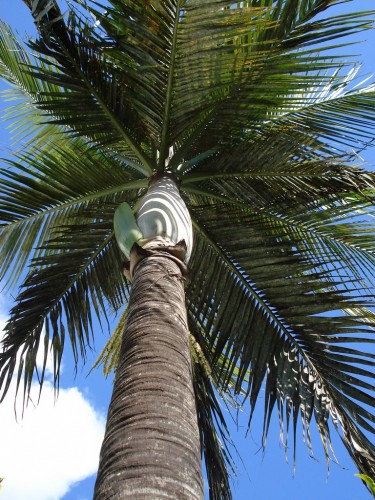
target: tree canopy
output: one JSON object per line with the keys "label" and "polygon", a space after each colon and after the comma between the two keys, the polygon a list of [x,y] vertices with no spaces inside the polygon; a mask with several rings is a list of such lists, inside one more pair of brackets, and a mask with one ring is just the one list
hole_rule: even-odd
{"label": "tree canopy", "polygon": [[[40,33],[24,45],[6,24],[0,30],[0,76],[9,83],[8,97],[16,100],[7,113],[19,146],[1,168],[0,217],[1,276],[8,287],[20,286],[0,352],[0,386],[4,397],[16,369],[18,385],[23,384],[25,399],[34,375],[43,382],[44,370],[37,374],[36,354],[42,345],[45,355],[52,349],[57,386],[64,344],[69,339],[77,364],[92,341],[94,315],[103,323],[112,310],[121,314],[118,330],[123,326],[131,285],[121,274],[122,257],[113,237],[113,212],[122,201],[134,206],[146,191],[149,178],[156,173],[169,173],[177,179],[194,225],[194,245],[186,294],[201,439],[213,498],[230,497],[228,473],[232,466],[228,432],[218,397],[238,406],[250,401],[249,425],[261,388],[265,399],[263,436],[265,442],[272,413],[276,407],[285,430],[296,437],[299,420],[307,436],[313,419],[318,428],[328,461],[330,456],[330,428],[335,426],[360,472],[374,478],[375,451],[369,436],[374,433],[374,210],[374,173],[359,165],[358,154],[373,141],[375,126],[375,83],[361,80],[359,66],[348,57],[338,55],[346,41],[343,37],[372,28],[374,12],[331,15],[330,9],[338,0],[255,0],[236,3],[220,0],[109,1],[104,5],[76,1],[66,10],[54,0],[26,0]],[[112,358],[104,358],[108,367],[115,363]]]}

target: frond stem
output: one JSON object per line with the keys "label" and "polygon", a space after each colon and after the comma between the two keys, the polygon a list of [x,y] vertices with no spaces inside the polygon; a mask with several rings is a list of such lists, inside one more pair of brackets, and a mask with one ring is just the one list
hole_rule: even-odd
{"label": "frond stem", "polygon": [[177,1],[174,23],[173,30],[173,35],[170,59],[168,79],[166,93],[166,99],[164,111],[163,124],[160,149],[159,162],[158,170],[162,172],[165,167],[164,163],[166,158],[168,145],[167,142],[172,100],[172,91],[174,76],[175,64],[177,48],[177,43],[178,27],[180,20],[181,0]]}
{"label": "frond stem", "polygon": [[43,210],[43,211],[7,224],[2,227],[2,229],[6,229],[10,227],[14,228],[18,225],[38,218],[43,217],[51,213],[63,210],[77,204],[96,199],[112,194],[123,191],[140,188],[146,188],[148,184],[148,179],[141,179],[136,181],[130,182],[126,185],[122,185],[111,188],[88,195],[82,197],[77,199],[77,198],[58,206]]}

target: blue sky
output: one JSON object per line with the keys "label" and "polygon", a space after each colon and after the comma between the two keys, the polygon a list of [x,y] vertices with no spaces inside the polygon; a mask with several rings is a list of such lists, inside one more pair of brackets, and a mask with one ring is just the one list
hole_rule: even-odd
{"label": "blue sky", "polygon": [[[88,373],[101,347],[108,337],[108,332],[101,333],[98,328],[96,352],[89,353],[87,364],[74,374],[70,352],[64,358],[60,397],[55,404],[51,388],[47,385],[42,394],[41,404],[36,407],[31,405],[22,421],[14,422],[13,403],[9,398],[0,409],[0,477],[6,476],[0,496],[1,500],[89,500],[92,496],[100,444],[103,435],[105,418],[112,388],[112,378],[104,379],[99,369]],[[296,470],[294,474],[292,453],[289,453],[289,464],[285,459],[283,448],[280,443],[277,419],[275,414],[265,454],[261,451],[262,405],[260,400],[250,431],[245,438],[247,422],[245,413],[240,419],[237,433],[236,424],[231,424],[233,436],[241,459],[237,459],[238,477],[233,480],[234,500],[247,500],[251,498],[266,500],[313,500],[317,499],[364,500],[371,498],[360,482],[355,476],[356,471],[339,440],[334,438],[335,450],[341,465],[332,464],[328,475],[323,452],[317,434],[313,432],[313,442],[316,459],[309,457],[308,449],[302,442],[301,428],[298,432],[297,459]],[[21,0],[6,1],[0,0],[0,18],[9,23],[23,36],[24,32],[33,33],[33,27],[26,8]],[[359,55],[354,59],[364,63],[363,75],[375,71],[374,49],[375,45],[375,31],[363,34],[360,38],[365,40],[362,44],[353,47],[349,52]],[[9,136],[4,122],[0,122],[0,156],[6,156],[9,145]],[[355,0],[343,6],[345,10],[364,10],[373,7],[373,0]],[[0,324],[6,320],[6,313],[11,302],[10,298],[3,295],[0,299]],[[375,152],[370,150],[361,155],[371,169],[375,163]]]}

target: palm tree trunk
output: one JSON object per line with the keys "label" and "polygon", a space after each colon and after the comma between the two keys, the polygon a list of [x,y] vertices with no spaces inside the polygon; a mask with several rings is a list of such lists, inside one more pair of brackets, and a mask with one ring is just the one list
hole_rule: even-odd
{"label": "palm tree trunk", "polygon": [[179,265],[168,257],[157,252],[138,263],[134,274],[120,361],[117,370],[112,399],[109,410],[105,436],[101,451],[100,462],[94,497],[97,500],[120,498],[149,499],[169,498],[176,499],[203,499],[200,440],[196,413],[188,335],[183,281]]}

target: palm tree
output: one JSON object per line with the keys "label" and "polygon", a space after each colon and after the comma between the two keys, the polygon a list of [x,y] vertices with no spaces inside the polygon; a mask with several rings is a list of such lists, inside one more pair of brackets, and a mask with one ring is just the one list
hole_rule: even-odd
{"label": "palm tree", "polygon": [[[1,276],[8,287],[20,284],[0,352],[0,386],[4,397],[15,373],[26,402],[32,379],[37,375],[42,385],[48,351],[53,353],[56,388],[65,341],[68,336],[77,364],[93,341],[92,323],[95,316],[102,321],[115,311],[120,321],[100,358],[106,370],[117,368],[94,498],[203,498],[200,456],[204,454],[211,499],[231,498],[229,474],[233,467],[230,439],[220,403],[250,406],[249,426],[260,391],[264,390],[264,444],[273,411],[277,407],[282,428],[295,439],[299,420],[310,445],[310,423],[315,420],[328,461],[330,457],[330,429],[335,427],[361,474],[375,476],[375,450],[369,438],[374,431],[374,353],[374,276],[375,264],[373,212],[374,175],[358,165],[358,155],[372,140],[375,127],[375,86],[358,80],[358,67],[337,54],[344,36],[371,28],[373,13],[329,14],[337,0],[254,0],[236,3],[222,0],[110,0],[103,6],[81,0],[63,10],[55,0],[27,0],[39,33],[25,48],[6,24],[0,28],[0,76],[11,84],[10,97],[17,100],[8,113],[20,146],[1,172]],[[39,374],[35,357],[42,348],[45,365]]]}

